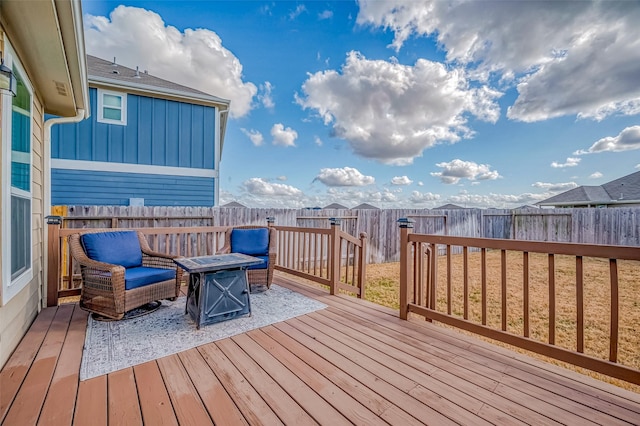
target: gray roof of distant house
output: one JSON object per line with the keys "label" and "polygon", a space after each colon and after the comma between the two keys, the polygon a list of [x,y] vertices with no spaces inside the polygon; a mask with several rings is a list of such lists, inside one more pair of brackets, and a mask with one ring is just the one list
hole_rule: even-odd
{"label": "gray roof of distant house", "polygon": [[354,209],[379,209],[379,208],[367,203],[363,203],[353,208]]}
{"label": "gray roof of distant house", "polygon": [[118,84],[124,87],[144,89],[154,92],[188,97],[216,103],[229,104],[228,100],[217,97],[198,90],[156,77],[144,71],[135,72],[137,71],[119,64],[115,65],[113,61],[107,61],[91,55],[87,55],[87,67],[89,83],[99,83],[109,82],[113,84]]}
{"label": "gray roof of distant house", "polygon": [[246,206],[242,205],[242,204],[235,201],[231,201],[233,202],[230,202],[221,206],[222,207],[233,207],[246,208]]}
{"label": "gray roof of distant house", "polygon": [[338,203],[333,203],[324,207],[324,209],[347,209],[347,207],[342,205]]}
{"label": "gray roof of distant house", "polygon": [[640,200],[640,171],[639,171],[609,182],[599,186],[581,186],[567,191],[536,203],[538,205],[600,204],[613,204],[631,200]]}
{"label": "gray roof of distant house", "polygon": [[434,210],[441,210],[458,209],[463,209],[465,208],[454,204],[449,203],[438,207],[434,208]]}

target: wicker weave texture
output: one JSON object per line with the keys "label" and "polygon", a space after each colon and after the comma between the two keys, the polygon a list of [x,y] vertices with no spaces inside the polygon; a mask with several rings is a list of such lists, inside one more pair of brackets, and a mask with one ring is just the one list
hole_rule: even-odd
{"label": "wicker weave texture", "polygon": [[[125,312],[154,301],[164,299],[172,299],[179,296],[182,271],[173,261],[176,256],[152,251],[143,233],[137,232],[143,256],[143,266],[176,270],[176,278],[169,280],[150,284],[130,290],[125,290],[125,267],[96,261],[91,259],[87,256],[81,243],[81,233],[74,234],[69,237],[69,247],[74,260],[80,265],[82,280],[80,307],[85,310],[115,319],[121,319]],[[111,232],[105,230],[90,232]]]}

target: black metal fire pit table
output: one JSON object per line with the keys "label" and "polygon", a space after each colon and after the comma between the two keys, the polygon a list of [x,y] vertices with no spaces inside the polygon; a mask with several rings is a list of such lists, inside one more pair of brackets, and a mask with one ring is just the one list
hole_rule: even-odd
{"label": "black metal fire pit table", "polygon": [[173,259],[175,263],[188,272],[190,275],[185,310],[196,323],[197,329],[201,326],[251,314],[249,294],[249,286],[247,278],[247,267],[258,264],[264,260],[238,253]]}

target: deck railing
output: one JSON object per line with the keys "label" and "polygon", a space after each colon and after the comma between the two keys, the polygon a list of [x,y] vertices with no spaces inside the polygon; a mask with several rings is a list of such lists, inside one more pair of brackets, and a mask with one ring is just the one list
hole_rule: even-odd
{"label": "deck railing", "polygon": [[[622,301],[627,312],[637,312],[640,300],[637,290],[637,276],[640,266],[640,248],[636,247],[542,242],[413,234],[411,219],[399,219],[400,229],[400,317],[406,320],[411,312],[431,321],[436,321],[607,375],[640,385],[640,369],[626,364],[636,356],[640,340],[637,335],[638,315],[632,319],[621,313]],[[609,283],[599,287],[594,285],[596,269],[602,272],[598,282]],[[593,349],[605,339],[607,350]],[[536,301],[532,296],[535,287],[539,294]],[[620,294],[622,282],[628,293]],[[621,349],[621,334],[624,334],[624,347]],[[618,355],[624,350],[624,360]],[[453,255],[454,249],[462,254]]]}
{"label": "deck railing", "polygon": [[[278,238],[278,254],[275,268],[328,286],[333,295],[340,289],[352,292],[364,298],[364,291],[366,248],[366,233],[359,239],[339,230],[339,220],[333,220],[334,225],[327,229],[288,227],[276,227]],[[89,232],[98,228],[62,228],[63,218],[58,216],[48,216],[47,306],[57,306],[59,298],[79,295],[81,291],[81,282],[80,271],[74,264],[67,242],[68,236],[75,233]],[[117,230],[134,229],[140,231],[146,235],[152,249],[165,253],[189,257],[215,254],[223,247],[226,233],[232,227],[224,226],[196,226],[140,228],[118,228],[118,222],[108,221]],[[272,218],[267,218],[268,226],[274,226]]]}
{"label": "deck railing", "polygon": [[278,251],[276,269],[328,286],[331,294],[335,294],[340,290],[355,293],[360,299],[365,297],[366,249],[367,234],[362,232],[359,239],[340,230],[340,220],[336,218],[330,218],[330,228],[309,228],[276,226],[278,243]]}

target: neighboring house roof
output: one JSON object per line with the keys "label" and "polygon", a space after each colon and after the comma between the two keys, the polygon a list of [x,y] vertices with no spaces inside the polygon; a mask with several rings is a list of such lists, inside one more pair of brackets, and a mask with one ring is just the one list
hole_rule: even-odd
{"label": "neighboring house roof", "polygon": [[639,171],[604,184],[600,186],[582,186],[572,189],[539,202],[535,204],[541,206],[581,205],[610,204],[623,204],[633,202],[635,203],[640,202],[640,171]]}
{"label": "neighboring house roof", "polygon": [[379,209],[379,208],[374,206],[367,203],[363,203],[353,208],[354,209]]}
{"label": "neighboring house roof", "polygon": [[347,207],[342,205],[338,203],[333,203],[324,207],[324,209],[347,209]]}
{"label": "neighboring house roof", "polygon": [[43,104],[44,112],[63,117],[73,117],[83,110],[85,118],[89,116],[89,102],[84,36],[81,5],[79,0],[62,2],[55,1],[0,1],[0,21],[7,32],[11,43],[18,52],[21,62],[28,71],[31,80],[37,88]]}
{"label": "neighboring house roof", "polygon": [[243,205],[242,204],[235,201],[234,201],[227,203],[220,207],[235,207],[243,208],[247,207]]}
{"label": "neighboring house roof", "polygon": [[465,208],[454,204],[448,203],[450,204],[446,204],[439,207],[434,208],[434,210],[442,210],[459,209],[463,209]]}

